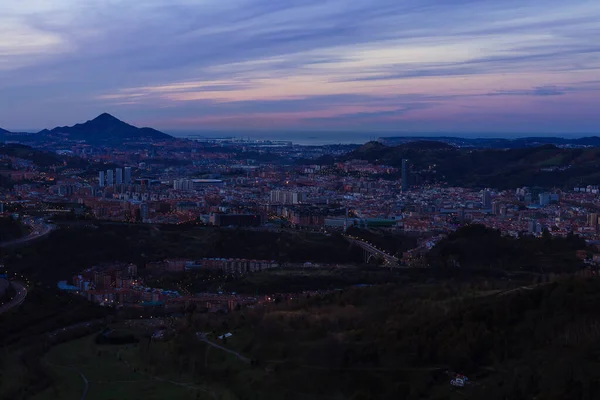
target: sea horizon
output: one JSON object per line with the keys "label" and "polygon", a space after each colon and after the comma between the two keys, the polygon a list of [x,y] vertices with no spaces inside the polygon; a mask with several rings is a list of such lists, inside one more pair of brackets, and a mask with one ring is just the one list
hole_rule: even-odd
{"label": "sea horizon", "polygon": [[300,145],[362,144],[382,138],[405,137],[416,137],[425,139],[442,137],[472,139],[504,139],[511,140],[530,137],[549,138],[558,138],[573,139],[587,137],[598,136],[598,133],[580,134],[536,133],[453,133],[443,132],[421,133],[409,133],[401,132],[397,133],[383,132],[376,133],[372,132],[317,132],[263,131],[175,131],[165,130],[164,132],[178,138],[230,139],[231,138],[252,140],[285,141]]}

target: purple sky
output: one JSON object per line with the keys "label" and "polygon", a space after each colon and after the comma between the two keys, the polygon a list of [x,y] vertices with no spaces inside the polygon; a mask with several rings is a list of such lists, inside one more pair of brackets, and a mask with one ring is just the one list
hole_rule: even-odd
{"label": "purple sky", "polygon": [[413,132],[600,133],[600,0],[527,0],[135,0],[1,0],[0,5],[0,127],[7,129],[39,129],[85,121],[105,111],[131,123],[167,130],[339,130]]}

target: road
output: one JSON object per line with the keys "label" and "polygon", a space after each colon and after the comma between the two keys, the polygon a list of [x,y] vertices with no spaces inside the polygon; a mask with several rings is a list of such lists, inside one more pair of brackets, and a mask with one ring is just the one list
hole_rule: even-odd
{"label": "road", "polygon": [[239,353],[219,345],[208,340],[206,336],[208,334],[200,332],[197,332],[196,335],[198,339],[208,344],[213,347],[217,348],[221,350],[234,355],[241,361],[248,364],[251,364],[251,360],[248,358],[243,356]]}
{"label": "road", "polygon": [[12,284],[17,293],[17,295],[9,302],[1,306],[0,307],[0,314],[4,313],[11,309],[20,305],[25,299],[27,295],[27,289],[19,282],[15,281],[11,281]]}
{"label": "road", "polygon": [[355,244],[367,251],[383,258],[387,264],[398,266],[400,260],[396,257],[389,254],[369,243],[352,236],[344,235],[345,238],[354,244]]}
{"label": "road", "polygon": [[43,219],[29,219],[24,222],[31,228],[30,234],[24,237],[17,239],[0,243],[0,248],[18,245],[26,243],[35,240],[51,233],[55,228],[55,226],[44,222]]}

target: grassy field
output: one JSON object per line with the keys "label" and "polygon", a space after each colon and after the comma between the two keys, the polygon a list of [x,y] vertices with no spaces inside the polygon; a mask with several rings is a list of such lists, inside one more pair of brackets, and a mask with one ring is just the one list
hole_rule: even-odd
{"label": "grassy field", "polygon": [[33,397],[34,400],[61,400],[80,399],[85,386],[80,374],[84,375],[89,383],[89,390],[85,400],[115,400],[124,399],[157,400],[170,399],[177,400],[200,399],[215,399],[211,394],[204,392],[194,385],[178,384],[144,373],[139,366],[128,364],[125,357],[121,353],[133,353],[135,345],[113,346],[114,345],[99,346],[94,341],[94,336],[88,336],[83,338],[56,346],[49,351],[43,359],[43,363],[55,379],[55,383],[47,390]]}

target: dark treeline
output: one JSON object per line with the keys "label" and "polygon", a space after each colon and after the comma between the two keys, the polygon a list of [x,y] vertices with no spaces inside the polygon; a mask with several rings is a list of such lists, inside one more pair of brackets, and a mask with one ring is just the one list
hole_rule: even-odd
{"label": "dark treeline", "polygon": [[96,226],[64,225],[43,240],[24,248],[4,250],[5,263],[8,268],[20,270],[32,278],[55,284],[57,280],[71,278],[75,273],[99,263],[116,261],[131,262],[144,266],[147,262],[169,258],[181,258],[200,259],[206,257],[224,257],[271,260],[283,263],[293,262],[344,263],[360,262],[361,254],[357,247],[353,247],[340,235],[325,236],[313,233],[284,231],[278,232],[235,229],[205,228],[189,228],[185,230],[175,230],[143,225],[128,224],[100,225]]}
{"label": "dark treeline", "polygon": [[513,271],[525,271],[539,273],[562,272],[574,272],[581,268],[583,264],[576,256],[577,250],[587,250],[586,242],[579,236],[570,234],[565,237],[555,237],[546,232],[539,238],[531,236],[524,236],[517,238],[502,235],[499,230],[489,229],[482,225],[468,225],[450,234],[433,248],[427,256],[429,264],[434,267],[461,267],[492,268]]}
{"label": "dark treeline", "polygon": [[27,235],[29,233],[29,229],[18,220],[14,219],[11,217],[0,217],[0,243],[2,242],[9,241],[20,238]]}
{"label": "dark treeline", "polygon": [[[422,181],[446,182],[451,185],[470,187],[487,187],[510,188],[529,186],[553,187],[558,186],[570,187],[580,184],[599,184],[600,148],[559,148],[553,145],[505,150],[501,149],[463,149],[451,147],[442,142],[421,141],[391,147],[375,142],[371,142],[348,154],[344,159],[361,159],[382,164],[400,167],[402,159],[409,159],[413,167],[414,179],[418,178]],[[436,173],[427,170],[431,165],[436,165]],[[547,168],[559,168],[550,172]]]}

